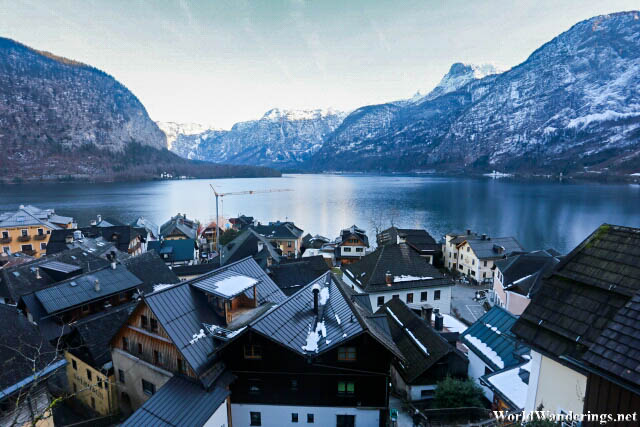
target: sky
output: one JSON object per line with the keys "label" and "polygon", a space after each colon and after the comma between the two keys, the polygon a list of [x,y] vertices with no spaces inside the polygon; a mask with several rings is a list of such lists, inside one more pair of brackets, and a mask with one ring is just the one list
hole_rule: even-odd
{"label": "sky", "polygon": [[578,22],[596,15],[640,8],[638,1],[566,0],[475,1],[441,0],[337,0],[178,0],[96,0],[40,1],[0,0],[0,36],[11,38],[32,47],[89,64],[110,74],[132,91],[142,102],[153,120],[198,123],[227,129],[236,122],[260,118],[270,108],[299,109],[332,108],[347,111],[363,106],[411,97],[418,90],[425,93],[432,89],[455,62],[479,64],[490,63],[501,69],[508,69],[524,61],[535,49]]}

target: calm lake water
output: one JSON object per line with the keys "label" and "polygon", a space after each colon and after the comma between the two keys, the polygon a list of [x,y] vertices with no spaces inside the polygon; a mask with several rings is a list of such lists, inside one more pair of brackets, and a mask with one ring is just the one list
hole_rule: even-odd
{"label": "calm lake water", "polygon": [[293,191],[224,197],[223,216],[250,215],[263,222],[279,219],[290,219],[306,231],[334,238],[341,228],[355,224],[366,229],[373,238],[372,221],[388,225],[392,218],[397,226],[426,228],[437,240],[448,231],[470,229],[493,236],[516,236],[527,249],[555,248],[563,253],[569,251],[603,222],[640,227],[640,185],[579,184],[550,182],[524,182],[500,180],[435,177],[343,175],[286,175],[280,178],[160,181],[138,183],[5,185],[0,187],[0,211],[14,209],[21,204],[33,204],[40,207],[54,207],[57,212],[74,216],[83,226],[98,213],[127,223],[142,215],[159,225],[179,212],[204,222],[215,218],[215,202],[209,184],[213,184],[220,193],[249,190],[286,189]]}

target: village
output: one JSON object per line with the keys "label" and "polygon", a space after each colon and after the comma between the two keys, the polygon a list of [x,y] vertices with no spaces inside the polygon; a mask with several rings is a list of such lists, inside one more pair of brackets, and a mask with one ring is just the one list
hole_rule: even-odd
{"label": "village", "polygon": [[634,425],[640,394],[640,229],[603,224],[571,251],[563,254],[552,248],[524,248],[515,236],[493,236],[468,228],[433,237],[428,230],[402,228],[389,224],[377,230],[366,230],[362,224],[336,224],[336,236],[320,236],[288,219],[266,218],[264,223],[248,214],[202,222],[179,212],[159,226],[143,216],[128,224],[96,214],[86,225],[45,206],[22,205],[0,215],[0,372],[0,425],[245,426],[367,426],[520,425],[513,416],[538,410],[568,425],[598,425],[602,414],[610,413],[609,398],[616,395],[617,416]]}

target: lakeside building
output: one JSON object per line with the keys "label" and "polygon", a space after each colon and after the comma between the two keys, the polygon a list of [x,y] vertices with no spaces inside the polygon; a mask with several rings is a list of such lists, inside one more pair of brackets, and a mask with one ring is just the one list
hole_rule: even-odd
{"label": "lakeside building", "polygon": [[30,256],[39,257],[45,254],[51,234],[54,230],[69,229],[74,229],[77,225],[72,217],[57,215],[53,209],[42,209],[29,205],[20,205],[17,211],[6,212],[0,213],[0,246],[1,252],[7,254],[21,252]]}
{"label": "lakeside building", "polygon": [[190,239],[195,241],[197,239],[199,223],[196,221],[188,219],[186,214],[178,214],[160,226],[159,232],[161,237],[166,240],[171,240]]}
{"label": "lakeside building", "polygon": [[342,280],[358,292],[368,295],[372,307],[381,307],[392,298],[399,298],[406,302],[411,308],[427,305],[438,309],[441,313],[449,314],[451,307],[451,293],[454,283],[452,279],[444,276],[406,243],[390,244],[379,247],[373,252],[365,256],[360,261],[340,267],[343,273]]}
{"label": "lakeside building", "polygon": [[147,218],[140,216],[130,224],[131,227],[138,228],[144,228],[147,232],[147,240],[158,240],[160,237],[159,227],[153,222]]}
{"label": "lakeside building", "polygon": [[426,230],[422,229],[414,229],[398,228],[394,226],[379,233],[376,237],[378,246],[396,243],[406,243],[415,250],[431,264],[433,265],[436,260],[440,258],[442,252],[442,248]]}
{"label": "lakeside building", "polygon": [[340,235],[336,240],[335,249],[335,258],[338,265],[347,265],[358,261],[365,256],[369,247],[369,241],[365,230],[360,228],[353,224],[351,227],[341,230]]}
{"label": "lakeside building", "polygon": [[277,249],[279,249],[283,256],[290,258],[298,258],[301,254],[301,250],[303,230],[295,226],[293,222],[288,221],[284,222],[277,221],[266,224],[258,223],[251,227],[255,232],[265,237],[268,241],[273,243]]}
{"label": "lakeside building", "polygon": [[170,266],[178,266],[189,265],[198,261],[199,251],[196,240],[192,239],[180,239],[176,238],[172,239],[166,239],[162,238],[159,240],[148,242],[147,247],[148,250],[157,252],[164,262]]}
{"label": "lakeside building", "polygon": [[[55,253],[67,249],[76,245],[83,245],[83,239],[98,239],[102,238],[104,242],[108,242],[114,245],[116,249],[126,254],[134,256],[143,253],[147,250],[147,231],[143,228],[137,228],[127,225],[106,225],[102,226],[93,225],[86,227],[82,227],[75,229],[60,229],[52,231],[49,243],[50,249],[47,249],[47,253]],[[103,245],[98,245],[99,240],[97,240],[95,249],[101,252],[107,250]]]}

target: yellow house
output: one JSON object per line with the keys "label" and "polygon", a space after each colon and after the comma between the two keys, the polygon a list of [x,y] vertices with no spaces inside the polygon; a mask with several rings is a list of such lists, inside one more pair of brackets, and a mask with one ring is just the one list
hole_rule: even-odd
{"label": "yellow house", "polygon": [[100,415],[104,416],[117,413],[117,402],[117,389],[112,369],[110,370],[111,374],[107,376],[101,371],[84,362],[78,357],[65,350],[65,357],[68,363],[66,369],[69,387],[69,391],[75,398]]}
{"label": "yellow house", "polygon": [[67,228],[75,228],[76,225],[73,218],[64,216],[57,215],[53,209],[42,209],[29,205],[20,205],[18,210],[0,213],[0,251],[4,253],[11,253],[22,252],[28,255],[38,257],[46,253],[46,247],[50,237],[52,230]]}

